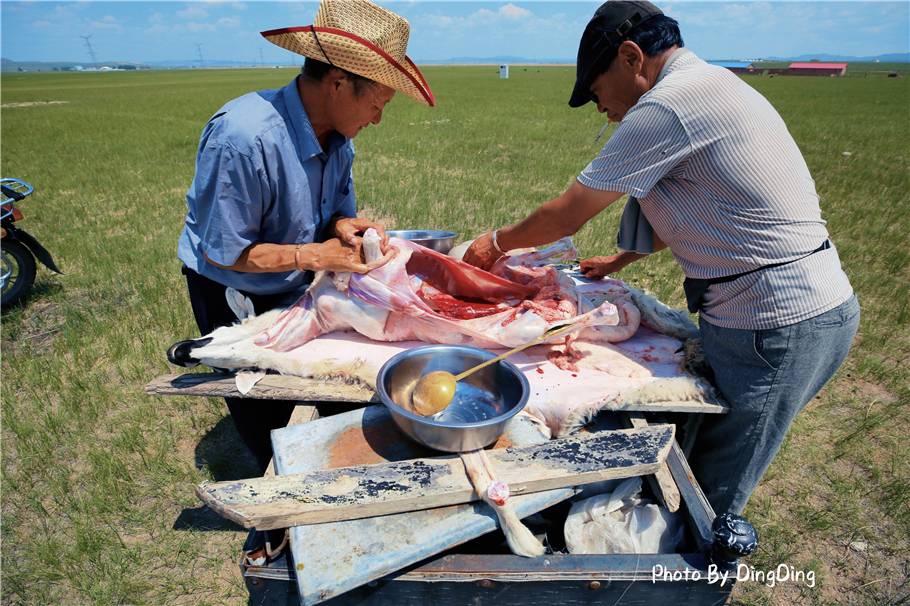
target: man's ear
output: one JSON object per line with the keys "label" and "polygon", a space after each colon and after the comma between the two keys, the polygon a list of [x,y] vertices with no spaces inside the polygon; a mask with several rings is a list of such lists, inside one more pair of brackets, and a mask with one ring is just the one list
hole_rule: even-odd
{"label": "man's ear", "polygon": [[638,71],[641,67],[644,60],[644,54],[640,47],[634,42],[627,40],[621,43],[617,51],[617,59],[621,60],[623,65]]}
{"label": "man's ear", "polygon": [[329,85],[331,93],[335,94],[335,93],[339,92],[344,82],[347,78],[346,74],[337,68],[333,68],[325,75]]}

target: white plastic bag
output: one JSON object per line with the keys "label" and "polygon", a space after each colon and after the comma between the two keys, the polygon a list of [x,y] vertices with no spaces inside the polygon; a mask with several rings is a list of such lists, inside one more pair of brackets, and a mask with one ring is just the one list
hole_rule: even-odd
{"label": "white plastic bag", "polygon": [[584,499],[573,504],[565,524],[564,532],[567,548],[572,554],[655,553],[675,553],[683,539],[684,527],[680,516],[641,497],[641,477],[633,477],[622,482],[611,492]]}

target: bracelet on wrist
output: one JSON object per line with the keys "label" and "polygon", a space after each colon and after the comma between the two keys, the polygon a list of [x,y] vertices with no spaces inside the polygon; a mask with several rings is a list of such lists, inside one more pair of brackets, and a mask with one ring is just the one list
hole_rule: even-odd
{"label": "bracelet on wrist", "polygon": [[495,250],[501,255],[505,256],[506,252],[499,246],[497,238],[497,234],[498,230],[493,230],[491,233],[492,244]]}
{"label": "bracelet on wrist", "polygon": [[294,255],[294,264],[296,270],[301,271],[300,262],[300,256],[301,244],[297,244],[295,248]]}

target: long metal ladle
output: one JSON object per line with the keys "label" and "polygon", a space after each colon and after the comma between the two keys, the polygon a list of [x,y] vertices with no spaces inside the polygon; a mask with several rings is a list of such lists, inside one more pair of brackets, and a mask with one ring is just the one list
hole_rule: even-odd
{"label": "long metal ladle", "polygon": [[578,322],[558,326],[550,329],[531,341],[521,345],[472,367],[456,375],[441,370],[428,373],[420,377],[411,395],[411,408],[414,412],[423,416],[431,416],[445,409],[451,402],[455,394],[457,382],[479,370],[502,360],[512,355],[557,336],[563,335],[584,327],[584,323]]}

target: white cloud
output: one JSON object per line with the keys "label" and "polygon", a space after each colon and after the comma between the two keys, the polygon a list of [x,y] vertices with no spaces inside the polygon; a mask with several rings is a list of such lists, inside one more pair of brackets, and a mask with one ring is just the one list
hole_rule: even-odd
{"label": "white cloud", "polygon": [[426,15],[425,18],[427,23],[432,26],[443,27],[447,27],[451,25],[456,21],[455,17],[444,15]]}
{"label": "white cloud", "polygon": [[32,21],[32,26],[38,28],[45,28],[50,27],[53,25],[50,21],[44,20],[38,20],[33,22]]}
{"label": "white cloud", "polygon": [[213,32],[220,29],[237,28],[242,26],[242,21],[236,17],[222,17],[213,22],[201,21],[190,21],[175,23],[166,23],[159,13],[154,13],[150,18],[151,25],[143,31],[148,34],[157,35],[170,33],[203,32]]}
{"label": "white cloud", "polygon": [[118,19],[110,15],[106,15],[100,19],[92,21],[89,25],[92,29],[114,31],[120,31],[123,29]]}
{"label": "white cloud", "polygon": [[497,13],[486,8],[482,8],[470,15],[467,19],[468,21],[481,22],[491,22],[495,20],[497,16]]}
{"label": "white cloud", "polygon": [[526,18],[532,15],[531,11],[517,6],[510,3],[503,6],[498,10],[499,14],[507,18],[516,19]]}
{"label": "white cloud", "polygon": [[485,8],[479,9],[468,17],[469,21],[485,23],[491,23],[503,19],[515,20],[526,19],[533,16],[530,10],[522,8],[511,3],[507,3],[495,11]]}
{"label": "white cloud", "polygon": [[521,21],[528,22],[533,20],[534,16],[530,10],[508,3],[494,10],[485,7],[481,8],[466,16],[455,16],[436,14],[428,14],[422,15],[413,20],[431,26],[443,28],[459,28],[467,26],[494,25],[508,21]]}
{"label": "white cloud", "polygon": [[71,4],[59,4],[54,7],[53,14],[54,16],[65,17],[69,17],[80,8],[82,8],[77,5]]}
{"label": "white cloud", "polygon": [[246,10],[247,6],[245,2],[237,2],[225,0],[199,0],[201,4],[204,4],[208,6],[228,6],[238,11]]}
{"label": "white cloud", "polygon": [[227,27],[231,28],[240,26],[241,22],[239,18],[233,17],[222,17],[216,22],[216,26],[221,27]]}
{"label": "white cloud", "polygon": [[179,18],[187,20],[202,19],[208,16],[206,9],[199,5],[193,4],[175,13]]}
{"label": "white cloud", "polygon": [[[212,23],[194,22],[188,22],[182,25],[182,27],[191,32],[210,31],[215,31],[215,27]],[[175,31],[178,31],[179,28],[175,27]]]}

